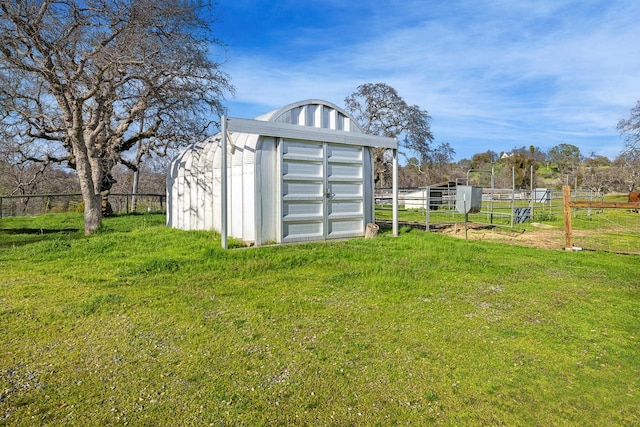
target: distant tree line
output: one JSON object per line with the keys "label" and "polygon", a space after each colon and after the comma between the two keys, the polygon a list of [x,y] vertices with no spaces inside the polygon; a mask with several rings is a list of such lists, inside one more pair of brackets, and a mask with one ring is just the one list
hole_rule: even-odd
{"label": "distant tree line", "polygon": [[[467,174],[472,185],[491,186],[491,174],[486,172],[493,172],[493,184],[495,188],[507,188],[528,189],[533,187],[560,188],[566,184],[603,192],[628,192],[640,187],[640,101],[632,111],[631,118],[619,122],[618,127],[625,139],[625,149],[614,159],[592,153],[585,156],[576,145],[562,143],[546,151],[534,146],[515,147],[507,152],[496,153],[490,150],[474,154],[471,158],[453,162],[455,151],[448,143],[434,144],[435,138],[430,129],[431,117],[428,112],[416,105],[408,105],[395,89],[383,83],[360,85],[355,92],[345,99],[346,108],[359,123],[366,133],[397,138],[399,143],[399,152],[405,157],[399,172],[399,186],[407,188],[432,186],[450,182],[466,182]],[[390,187],[392,183],[391,157],[388,150],[377,148],[374,152],[375,171],[374,178],[376,187]]]}
{"label": "distant tree line", "polygon": [[491,171],[493,175],[495,188],[506,188],[527,189],[540,187],[559,189],[564,185],[604,192],[630,192],[640,188],[640,177],[638,173],[640,166],[640,158],[635,151],[624,151],[612,160],[604,156],[591,153],[586,156],[582,155],[578,147],[570,144],[561,144],[546,151],[534,146],[524,147],[516,147],[509,151],[498,153],[490,150],[474,154],[471,158],[439,165],[431,165],[430,173],[425,173],[425,169],[416,158],[410,159],[408,163],[400,168],[399,177],[401,187],[421,187],[454,181],[465,182],[469,174],[470,184],[487,187],[491,186]]}

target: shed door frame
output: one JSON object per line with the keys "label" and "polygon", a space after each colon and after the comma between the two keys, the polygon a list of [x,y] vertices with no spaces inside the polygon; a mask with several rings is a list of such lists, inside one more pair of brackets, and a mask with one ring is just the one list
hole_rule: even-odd
{"label": "shed door frame", "polygon": [[366,204],[365,165],[365,147],[356,145],[338,144],[318,141],[298,140],[278,138],[278,147],[279,205],[280,209],[278,231],[279,242],[290,242],[334,239],[364,236],[366,221],[365,208]]}

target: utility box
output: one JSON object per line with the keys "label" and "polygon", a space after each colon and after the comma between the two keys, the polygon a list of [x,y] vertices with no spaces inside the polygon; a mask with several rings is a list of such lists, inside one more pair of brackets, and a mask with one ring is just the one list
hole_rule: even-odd
{"label": "utility box", "polygon": [[456,210],[460,213],[464,214],[480,212],[482,201],[482,188],[474,186],[457,186],[456,193]]}

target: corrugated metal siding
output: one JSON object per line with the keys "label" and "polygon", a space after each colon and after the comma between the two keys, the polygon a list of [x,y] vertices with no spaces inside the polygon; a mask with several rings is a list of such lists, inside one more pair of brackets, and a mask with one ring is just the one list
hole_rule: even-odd
{"label": "corrugated metal siding", "polygon": [[[341,130],[360,133],[360,130],[355,122],[332,106],[321,104],[310,103],[310,104],[296,106],[282,112],[271,120],[276,122],[328,129]],[[264,117],[271,119],[271,114]]]}
{"label": "corrugated metal siding", "polygon": [[269,137],[261,137],[256,154],[256,188],[258,191],[255,198],[256,202],[255,224],[256,230],[256,244],[259,245],[270,242],[274,243],[279,240],[280,232],[280,200],[281,198],[277,146],[275,138]]}

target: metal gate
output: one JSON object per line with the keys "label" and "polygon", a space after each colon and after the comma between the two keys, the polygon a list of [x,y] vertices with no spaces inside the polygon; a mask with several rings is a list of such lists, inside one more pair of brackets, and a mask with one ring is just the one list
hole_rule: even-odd
{"label": "metal gate", "polygon": [[350,145],[282,139],[279,144],[280,152],[281,188],[281,230],[282,242],[354,237],[364,235],[365,224],[364,219],[363,152],[364,147]]}

